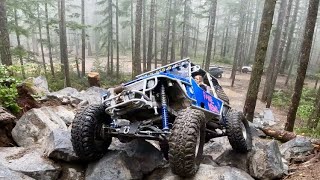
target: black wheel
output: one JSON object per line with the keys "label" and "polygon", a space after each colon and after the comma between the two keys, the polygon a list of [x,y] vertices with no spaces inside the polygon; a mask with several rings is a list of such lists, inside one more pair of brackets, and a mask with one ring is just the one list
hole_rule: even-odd
{"label": "black wheel", "polygon": [[222,74],[218,74],[217,78],[218,76],[218,78],[222,78]]}
{"label": "black wheel", "polygon": [[246,69],[242,69],[243,74],[244,73],[248,73],[248,69],[244,68]]}
{"label": "black wheel", "polygon": [[110,116],[105,113],[105,107],[99,103],[94,105],[90,105],[85,108],[80,112],[77,113],[74,120],[72,124],[71,135],[71,139],[74,150],[77,155],[83,160],[95,160],[101,158],[106,152],[112,141],[112,137],[108,137],[103,139],[100,134],[103,123],[108,124],[112,122]]}
{"label": "black wheel", "polygon": [[205,116],[202,111],[189,108],[181,111],[175,120],[173,127],[172,132],[169,139],[169,161],[172,172],[182,177],[186,177],[193,176],[198,170],[201,159],[203,153],[203,149],[205,138]]}
{"label": "black wheel", "polygon": [[242,112],[231,110],[230,110],[227,115],[226,130],[229,141],[233,149],[238,152],[244,153],[249,151],[252,147],[252,138],[250,129],[249,125]]}
{"label": "black wheel", "polygon": [[225,93],[221,86],[215,86],[215,90],[218,97],[219,98],[225,102],[225,103],[229,104],[229,98],[228,97]]}

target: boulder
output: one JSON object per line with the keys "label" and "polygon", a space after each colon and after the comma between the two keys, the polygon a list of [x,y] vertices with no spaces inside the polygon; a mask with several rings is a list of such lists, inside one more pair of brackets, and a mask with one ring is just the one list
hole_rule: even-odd
{"label": "boulder", "polygon": [[67,109],[63,106],[51,106],[49,107],[42,107],[41,110],[47,114],[50,114],[50,116],[54,116],[56,115],[64,121],[67,126],[69,126],[72,122],[75,116],[75,113],[72,111]]}
{"label": "boulder", "polygon": [[212,139],[204,145],[204,149],[203,153],[204,155],[208,155],[212,156],[213,159],[216,159],[218,157],[227,150],[232,148],[229,142],[227,137],[226,136],[224,137],[214,138]]}
{"label": "boulder", "polygon": [[253,177],[259,179],[274,179],[281,178],[286,172],[282,159],[278,144],[278,143],[274,140],[266,144],[261,144],[257,143],[255,146],[255,151],[253,155],[249,164],[249,174]]}
{"label": "boulder", "polygon": [[17,180],[34,180],[34,179],[21,173],[13,171],[6,167],[1,164],[0,165],[0,179],[4,179]]}
{"label": "boulder", "polygon": [[78,92],[76,89],[68,87],[59,91],[50,93],[46,96],[45,100],[55,99],[60,101],[62,103],[61,104],[65,105],[69,104],[73,106],[73,107],[80,106],[79,109],[81,106],[85,106],[91,104],[96,104],[101,102],[101,98],[103,95],[108,93],[108,90],[98,87],[91,87],[84,91]]}
{"label": "boulder", "polygon": [[[253,180],[253,178],[248,174],[246,172],[236,168],[226,166],[216,167],[210,165],[202,164],[201,164],[198,171],[194,176],[190,178],[186,178],[186,179],[193,180],[222,180],[220,179],[227,180]],[[168,166],[167,168],[158,169],[155,171],[148,177],[145,179],[152,180],[178,180],[182,179],[178,176],[173,174]]]}
{"label": "boulder", "polygon": [[249,122],[249,126],[251,131],[251,134],[253,138],[262,137],[260,138],[265,138],[267,137],[265,133],[261,130],[260,130],[256,124]]}
{"label": "boulder", "polygon": [[221,154],[215,161],[219,166],[228,166],[235,167],[244,171],[249,172],[249,169],[248,169],[251,159],[252,156],[254,152],[253,151],[248,153],[239,153],[233,150],[227,150]]}
{"label": "boulder", "polygon": [[46,78],[43,76],[39,76],[35,78],[34,77],[30,77],[23,81],[20,85],[27,87],[28,90],[30,94],[40,96],[42,96],[49,93],[48,83]]}
{"label": "boulder", "polygon": [[269,127],[277,124],[274,117],[272,110],[268,108],[264,108],[262,113],[260,113],[260,115],[255,117],[253,120],[253,123],[258,127]]}
{"label": "boulder", "polygon": [[80,164],[76,164],[60,163],[60,164],[62,168],[61,174],[59,178],[59,179],[64,180],[85,180],[85,168],[84,166]]}
{"label": "boulder", "polygon": [[60,101],[61,104],[65,105],[72,104],[70,105],[75,106],[81,102],[82,100],[81,96],[79,94],[78,90],[74,88],[68,87],[66,88],[65,88],[56,92],[49,93],[45,98],[44,100],[46,101],[51,100],[56,100]]}
{"label": "boulder", "polygon": [[41,150],[32,148],[14,147],[9,147],[5,148],[0,148],[0,161],[2,165],[8,168],[13,171],[17,172],[22,173],[35,179],[57,179],[60,173],[61,168],[52,161],[48,159],[43,158],[41,155],[42,155]]}
{"label": "boulder", "polygon": [[43,148],[44,148],[44,152],[45,156],[52,159],[59,160],[67,161],[67,162],[79,160],[79,157],[75,154],[71,141],[71,135],[69,131],[60,129],[54,129],[50,134],[45,141]]}
{"label": "boulder", "polygon": [[84,101],[86,101],[81,104],[83,105],[94,104],[101,103],[101,100],[102,96],[108,93],[108,90],[104,89],[105,88],[95,87],[96,86],[88,88],[86,91],[81,91],[78,97]]}
{"label": "boulder", "polygon": [[44,108],[33,109],[24,114],[19,120],[16,125],[13,129],[12,132],[12,136],[16,143],[20,146],[26,147],[31,146],[35,144],[42,144],[45,138],[50,134],[52,130],[61,128],[59,129],[67,130],[67,127],[65,123],[57,114],[53,113],[47,113],[48,108],[44,107]]}
{"label": "boulder", "polygon": [[0,106],[0,143],[0,147],[6,147],[15,145],[15,143],[12,138],[11,132],[14,127],[16,123],[15,124],[16,117],[11,114],[12,113],[7,112],[4,108]]}
{"label": "boulder", "polygon": [[114,150],[110,150],[104,157],[96,162],[89,164],[86,173],[86,179],[90,180],[107,179],[141,179],[144,175],[149,174],[155,169],[161,167],[166,163],[161,152],[148,142],[142,140],[136,139],[129,143],[123,144],[115,144],[110,148]]}
{"label": "boulder", "polygon": [[314,148],[311,141],[308,138],[300,136],[297,136],[297,137],[285,143],[280,146],[280,151],[283,156],[286,160],[290,162],[292,159],[293,158],[297,158],[311,154]]}

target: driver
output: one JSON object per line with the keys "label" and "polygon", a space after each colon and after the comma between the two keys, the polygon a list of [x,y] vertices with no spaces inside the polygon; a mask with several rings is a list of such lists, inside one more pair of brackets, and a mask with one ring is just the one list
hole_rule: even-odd
{"label": "driver", "polygon": [[197,84],[204,90],[208,92],[210,92],[210,86],[206,85],[203,81],[203,77],[200,75],[196,75],[194,78]]}

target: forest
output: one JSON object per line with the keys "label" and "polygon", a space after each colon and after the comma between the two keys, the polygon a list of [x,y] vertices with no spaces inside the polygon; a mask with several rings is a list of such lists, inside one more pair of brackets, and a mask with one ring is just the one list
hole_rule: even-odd
{"label": "forest", "polygon": [[[213,66],[222,66],[231,71],[225,79],[229,82],[226,86],[232,88],[237,82],[237,76],[242,76],[241,67],[252,65],[252,69],[243,107],[245,115],[249,121],[253,120],[257,101],[261,102],[268,108],[273,106],[286,112],[284,129],[318,137],[320,128],[319,122],[320,112],[320,90],[318,83],[320,76],[320,57],[319,22],[317,18],[319,0],[277,0],[185,0],[181,1],[177,0],[0,0],[0,54],[1,58],[0,73],[0,104],[13,112],[20,111],[15,102],[17,94],[16,85],[27,78],[42,75],[48,79],[50,90],[58,90],[68,86],[83,89],[88,87],[87,76],[88,72],[98,72],[101,77],[102,87],[108,87],[125,82],[142,73],[187,57],[206,70]],[[279,76],[284,80],[279,82]]]}

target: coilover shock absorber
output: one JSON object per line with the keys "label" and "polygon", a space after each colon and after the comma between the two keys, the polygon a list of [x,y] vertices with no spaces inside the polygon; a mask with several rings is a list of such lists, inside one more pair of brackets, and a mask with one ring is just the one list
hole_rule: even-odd
{"label": "coilover shock absorber", "polygon": [[163,129],[164,131],[168,131],[169,129],[169,125],[168,127],[169,121],[168,111],[167,104],[167,99],[165,91],[165,86],[163,81],[161,84],[160,94],[161,96],[161,102],[162,108],[161,106],[162,118],[162,123]]}

